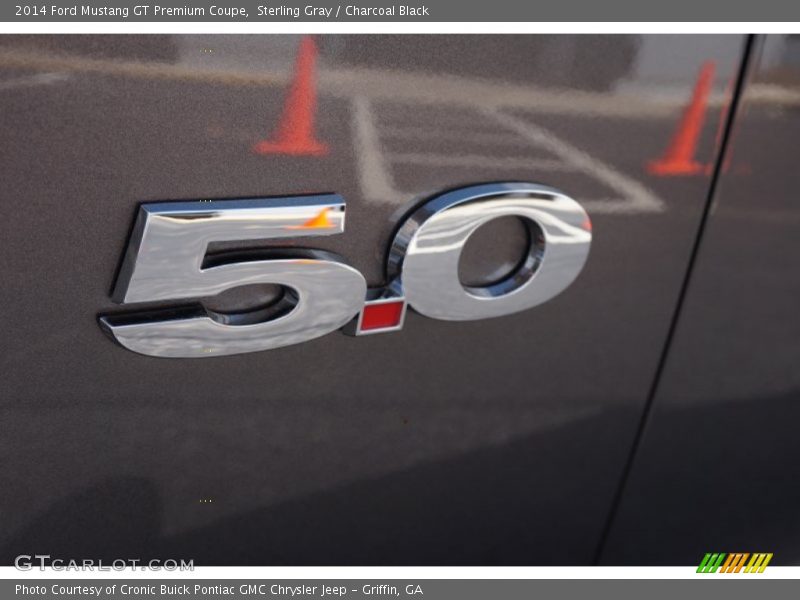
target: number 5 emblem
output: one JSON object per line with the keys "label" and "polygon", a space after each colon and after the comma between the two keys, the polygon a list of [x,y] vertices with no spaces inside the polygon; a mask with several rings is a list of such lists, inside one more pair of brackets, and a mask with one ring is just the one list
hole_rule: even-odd
{"label": "number 5 emblem", "polygon": [[[531,183],[506,183],[471,186],[442,194],[412,212],[398,230],[388,258],[389,283],[385,288],[368,291],[363,275],[335,254],[314,250],[264,250],[208,255],[211,242],[238,242],[332,235],[344,232],[345,202],[336,194],[287,198],[157,203],[141,205],[111,299],[119,303],[187,300],[212,296],[243,285],[274,284],[284,288],[283,298],[267,313],[220,314],[197,303],[147,311],[99,316],[100,326],[124,347],[145,355],[163,357],[209,357],[265,350],[312,340],[347,325],[356,335],[401,329],[406,303],[427,317],[449,320],[470,320],[506,315],[531,308],[557,295],[574,281],[586,261],[591,241],[589,217],[576,201],[553,189]],[[487,287],[465,287],[458,279],[458,260],[468,237],[485,222],[507,215],[519,216],[529,227],[529,251],[512,275]],[[393,321],[371,328],[366,315],[390,304],[398,307]]]}

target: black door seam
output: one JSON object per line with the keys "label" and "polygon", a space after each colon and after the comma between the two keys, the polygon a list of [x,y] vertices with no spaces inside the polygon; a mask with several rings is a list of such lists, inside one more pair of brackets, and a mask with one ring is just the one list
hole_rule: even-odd
{"label": "black door seam", "polygon": [[750,34],[745,39],[742,56],[733,91],[729,110],[725,120],[719,149],[710,180],[708,192],[677,300],[655,372],[644,406],[636,433],[614,494],[609,513],[603,527],[593,560],[593,564],[599,565],[609,535],[612,529],[648,423],[656,394],[663,375],[666,363],[684,303],[706,227],[715,199],[717,189],[728,152],[733,129],[739,110],[742,94],[750,72],[757,36]]}

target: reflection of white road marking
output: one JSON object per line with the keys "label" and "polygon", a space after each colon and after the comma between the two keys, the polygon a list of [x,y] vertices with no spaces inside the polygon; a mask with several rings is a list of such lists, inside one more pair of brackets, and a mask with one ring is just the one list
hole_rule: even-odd
{"label": "reflection of white road marking", "polygon": [[576,170],[574,167],[560,160],[552,160],[531,158],[509,157],[494,157],[478,155],[447,155],[431,153],[395,153],[388,156],[392,163],[427,165],[433,167],[470,167],[500,169],[510,169],[533,168],[553,171]]}
{"label": "reflection of white road marking", "polygon": [[535,144],[546,149],[579,170],[587,173],[622,195],[621,200],[588,200],[581,203],[597,212],[633,213],[638,212],[659,212],[664,210],[662,201],[641,184],[559,138],[549,131],[531,123],[496,110],[484,110],[483,113],[493,118],[510,130],[529,139]]}
{"label": "reflection of white road marking", "polygon": [[[507,139],[527,141],[527,146],[545,151],[556,159],[513,157],[500,158],[494,156],[429,153],[387,153],[382,146],[375,115],[370,100],[364,96],[356,96],[353,101],[353,123],[361,189],[364,199],[371,202],[401,202],[415,193],[396,189],[391,168],[391,164],[412,164],[429,166],[433,168],[453,167],[501,169],[536,169],[542,171],[573,171],[587,174],[619,194],[620,198],[587,199],[580,202],[594,213],[623,213],[659,212],[664,210],[663,202],[642,184],[580,150],[543,128],[495,109],[485,109],[480,112],[517,135]],[[441,139],[441,131],[433,127],[429,136],[419,125],[406,128],[388,127],[380,133],[392,137]],[[449,131],[449,135],[479,143],[477,136],[490,136],[493,142],[507,141],[501,134],[481,132],[472,133]]]}
{"label": "reflection of white road marking", "polygon": [[362,96],[356,96],[353,100],[353,129],[355,133],[355,147],[359,169],[359,177],[362,194],[367,201],[378,202],[391,202],[396,200],[400,194],[394,187],[392,176],[385,162],[380,142],[375,125],[374,116],[368,99]]}
{"label": "reflection of white road marking", "polygon": [[380,131],[384,138],[397,139],[424,140],[462,142],[466,144],[497,144],[505,146],[516,145],[530,146],[529,140],[517,136],[511,137],[504,133],[500,134],[496,133],[446,130],[433,127],[412,126],[404,127],[383,126]]}
{"label": "reflection of white road marking", "polygon": [[56,83],[67,80],[71,77],[67,74],[63,73],[40,73],[32,75],[23,76],[12,79],[0,81],[0,90],[12,89],[22,87],[27,87],[39,85],[47,85]]}

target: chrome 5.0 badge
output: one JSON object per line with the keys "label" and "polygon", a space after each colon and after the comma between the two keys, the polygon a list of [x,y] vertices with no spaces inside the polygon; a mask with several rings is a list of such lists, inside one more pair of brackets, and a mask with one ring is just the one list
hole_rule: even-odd
{"label": "chrome 5.0 badge", "polygon": [[[343,234],[346,202],[336,194],[281,198],[157,203],[141,205],[111,299],[122,304],[174,301],[176,306],[99,316],[100,326],[125,348],[146,355],[160,357],[209,357],[266,350],[304,342],[343,328],[346,332],[361,335],[401,330],[407,307],[426,317],[454,321],[474,320],[507,315],[532,308],[558,295],[576,279],[588,256],[592,237],[589,217],[578,203],[557,190],[536,184],[511,182],[477,185],[450,191],[430,199],[410,213],[400,225],[387,257],[388,284],[383,288],[368,289],[364,276],[337,255],[317,250],[285,249],[239,251],[209,254],[209,244]],[[516,216],[529,226],[529,250],[509,277],[482,288],[463,285],[457,271],[462,250],[471,234],[488,221],[505,216]],[[233,313],[216,311],[186,300],[211,297],[234,288],[255,284],[274,284],[284,290],[280,298],[268,307]]]}

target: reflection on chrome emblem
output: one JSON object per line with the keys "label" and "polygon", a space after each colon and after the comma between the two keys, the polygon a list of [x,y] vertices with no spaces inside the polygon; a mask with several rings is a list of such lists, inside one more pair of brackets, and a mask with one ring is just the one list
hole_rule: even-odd
{"label": "reflection on chrome emblem", "polygon": [[[385,288],[367,290],[365,278],[338,256],[326,252],[306,250],[241,250],[209,254],[209,244],[338,234],[344,231],[345,202],[334,194],[286,198],[158,203],[141,206],[112,297],[118,303],[185,301],[182,305],[100,316],[100,325],[121,345],[140,354],[163,357],[209,357],[265,350],[308,341],[344,327],[347,333],[361,335],[401,330],[408,305],[426,317],[455,321],[504,316],[531,308],[556,296],[575,280],[587,259],[592,237],[588,216],[578,203],[556,190],[532,183],[494,183],[457,189],[431,199],[412,212],[399,228],[388,257],[389,281]],[[508,278],[484,287],[463,286],[457,273],[460,254],[470,235],[486,222],[502,216],[516,216],[528,224],[530,242],[527,254]],[[239,287],[254,284],[274,284],[284,291],[272,305],[238,313],[219,313],[196,301]]]}

